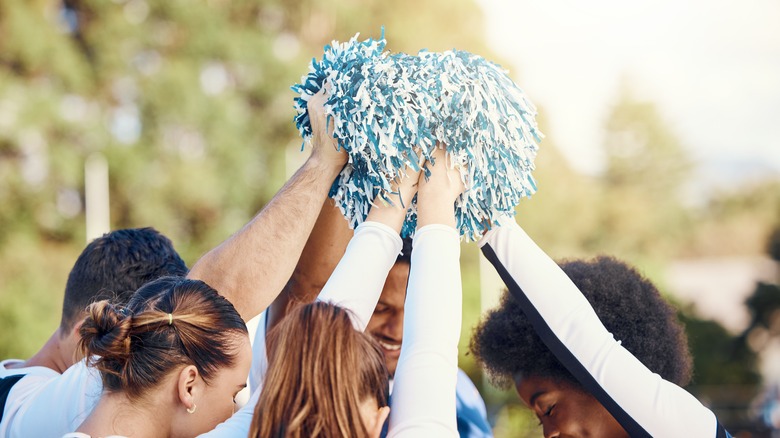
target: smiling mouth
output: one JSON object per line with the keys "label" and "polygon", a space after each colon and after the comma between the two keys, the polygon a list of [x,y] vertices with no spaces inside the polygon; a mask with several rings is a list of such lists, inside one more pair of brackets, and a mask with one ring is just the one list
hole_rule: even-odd
{"label": "smiling mouth", "polygon": [[377,340],[377,341],[383,349],[390,351],[397,351],[401,349],[401,344],[392,344],[381,340]]}

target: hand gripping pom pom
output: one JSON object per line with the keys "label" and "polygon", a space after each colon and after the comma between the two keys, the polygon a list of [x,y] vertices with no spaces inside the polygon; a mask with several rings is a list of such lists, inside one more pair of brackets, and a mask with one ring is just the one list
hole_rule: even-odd
{"label": "hand gripping pom pom", "polygon": [[[521,198],[531,196],[537,189],[532,173],[539,142],[543,136],[535,121],[536,109],[503,69],[479,56],[455,50],[440,53],[421,51],[417,56],[384,52],[385,39],[357,42],[357,35],[346,43],[334,42],[326,48],[321,61],[312,60],[309,74],[291,88],[301,95],[295,99],[296,125],[305,141],[312,133],[307,111],[307,100],[321,89],[326,79],[330,85],[325,111],[333,119],[336,142],[349,153],[349,161],[332,186],[330,194],[353,228],[365,220],[373,199],[379,196],[386,200],[393,180],[405,177],[402,170],[408,166],[416,170],[432,154],[437,142],[445,144],[452,163],[459,168],[466,190],[455,203],[458,230],[468,239],[475,240],[502,218],[514,216],[514,210]],[[416,224],[416,197],[408,213],[401,233],[404,237],[413,235]]]}

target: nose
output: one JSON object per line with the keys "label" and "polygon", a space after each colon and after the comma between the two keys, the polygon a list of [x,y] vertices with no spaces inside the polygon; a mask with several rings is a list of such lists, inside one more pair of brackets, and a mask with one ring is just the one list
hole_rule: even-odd
{"label": "nose", "polygon": [[554,424],[550,424],[550,422],[543,422],[543,434],[545,438],[559,438],[560,436],[560,432],[557,427],[556,428]]}
{"label": "nose", "polygon": [[401,312],[396,312],[391,316],[388,319],[385,325],[386,330],[388,335],[394,339],[399,340],[403,339],[403,311],[399,311]]}

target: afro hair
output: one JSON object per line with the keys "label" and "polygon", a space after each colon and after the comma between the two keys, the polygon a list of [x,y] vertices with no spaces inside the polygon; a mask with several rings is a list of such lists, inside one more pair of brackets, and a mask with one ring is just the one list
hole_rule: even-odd
{"label": "afro hair", "polygon": [[[612,257],[602,256],[589,260],[575,260],[560,262],[560,266],[587,299],[606,328],[629,351],[647,367],[668,381],[684,387],[691,379],[692,362],[685,333],[673,307],[662,298],[654,285],[630,266]],[[499,307],[489,312],[475,330],[470,343],[470,349],[486,370],[493,383],[502,387],[508,387],[517,375],[559,379],[581,386],[542,341],[516,299],[509,292],[505,292]]]}

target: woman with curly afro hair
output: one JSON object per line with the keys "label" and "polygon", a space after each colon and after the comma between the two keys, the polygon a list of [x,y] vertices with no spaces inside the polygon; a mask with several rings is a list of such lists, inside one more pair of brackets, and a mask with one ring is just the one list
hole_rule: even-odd
{"label": "woman with curly afro hair", "polygon": [[505,385],[513,383],[522,400],[539,417],[545,437],[582,436],[610,437],[730,437],[712,412],[681,387],[690,382],[691,360],[684,331],[672,307],[665,302],[654,285],[625,263],[609,257],[564,262],[559,266],[542,251],[513,220],[488,232],[480,242],[483,253],[494,265],[509,289],[498,308],[488,313],[475,330],[470,348],[496,383]]}

